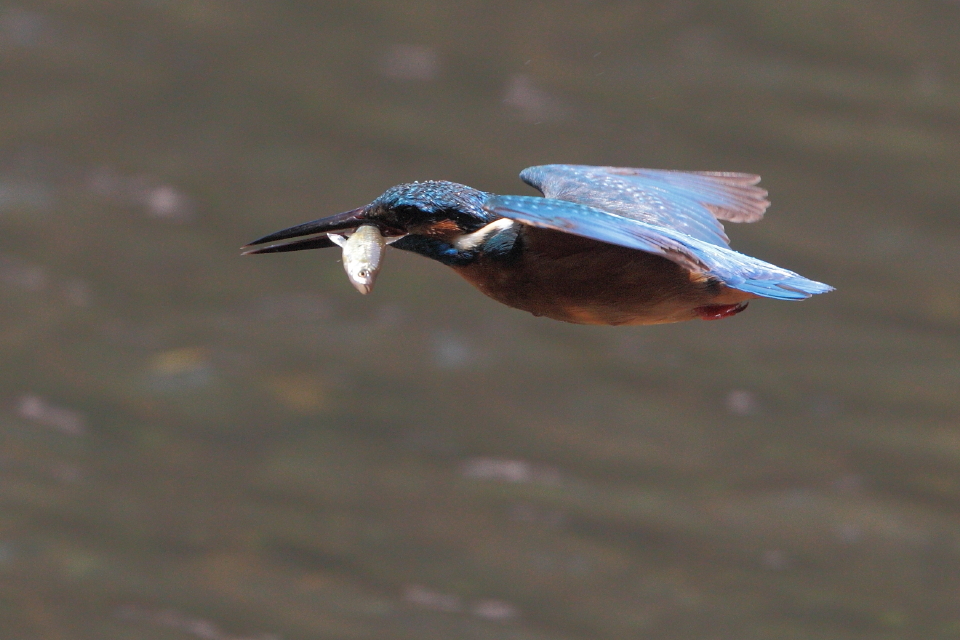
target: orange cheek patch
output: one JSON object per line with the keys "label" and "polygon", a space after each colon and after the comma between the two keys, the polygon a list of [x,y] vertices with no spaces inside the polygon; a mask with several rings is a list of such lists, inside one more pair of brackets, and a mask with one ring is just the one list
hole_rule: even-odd
{"label": "orange cheek patch", "polygon": [[454,220],[442,220],[431,225],[427,231],[426,235],[438,237],[448,237],[452,235],[456,235],[462,232]]}

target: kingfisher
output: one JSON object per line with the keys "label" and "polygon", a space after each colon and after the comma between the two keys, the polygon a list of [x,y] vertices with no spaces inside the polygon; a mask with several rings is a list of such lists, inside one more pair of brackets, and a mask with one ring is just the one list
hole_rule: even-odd
{"label": "kingfisher", "polygon": [[448,266],[489,297],[508,306],[556,320],[592,325],[647,325],[699,319],[717,320],[741,313],[751,299],[801,300],[834,288],[731,249],[721,221],[754,222],[761,219],[770,203],[757,175],[731,172],[691,171],[556,164],[524,168],[519,177],[544,196],[497,195],[448,181],[424,181],[395,185],[368,205],[271,233],[241,248],[245,254],[262,254],[342,246],[348,275],[361,294],[371,291],[385,245],[416,253]]}

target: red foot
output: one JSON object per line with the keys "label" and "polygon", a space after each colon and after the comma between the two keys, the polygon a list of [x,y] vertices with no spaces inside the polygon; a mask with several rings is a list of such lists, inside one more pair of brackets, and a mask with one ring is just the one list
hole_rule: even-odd
{"label": "red foot", "polygon": [[738,314],[747,308],[748,302],[742,302],[737,304],[719,305],[710,305],[699,307],[694,310],[702,320],[717,320],[729,317]]}

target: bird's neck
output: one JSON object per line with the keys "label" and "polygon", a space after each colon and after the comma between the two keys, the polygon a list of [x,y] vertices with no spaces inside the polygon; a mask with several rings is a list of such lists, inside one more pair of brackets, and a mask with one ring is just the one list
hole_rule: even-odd
{"label": "bird's neck", "polygon": [[420,254],[449,266],[464,266],[481,259],[504,261],[512,259],[521,249],[520,235],[521,224],[505,218],[500,218],[472,232],[440,237],[429,235],[411,234],[394,243],[394,247]]}

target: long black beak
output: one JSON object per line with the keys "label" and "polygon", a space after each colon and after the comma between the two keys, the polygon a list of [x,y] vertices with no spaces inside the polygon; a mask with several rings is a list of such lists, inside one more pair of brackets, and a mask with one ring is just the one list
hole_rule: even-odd
{"label": "long black beak", "polygon": [[295,226],[267,235],[252,242],[241,248],[243,255],[293,251],[326,248],[335,245],[325,234],[349,229],[354,229],[365,221],[365,206],[356,209]]}

